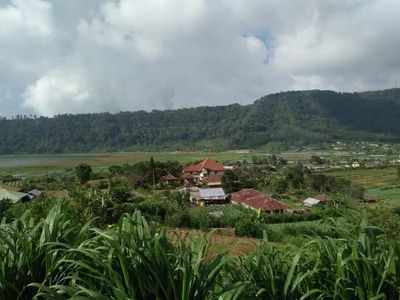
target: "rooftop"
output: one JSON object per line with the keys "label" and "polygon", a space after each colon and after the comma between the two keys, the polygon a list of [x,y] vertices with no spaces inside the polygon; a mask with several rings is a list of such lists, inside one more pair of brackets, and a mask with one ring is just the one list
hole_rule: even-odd
{"label": "rooftop", "polygon": [[290,207],[278,201],[271,198],[267,195],[261,193],[261,192],[251,189],[245,189],[232,195],[232,201],[243,204],[252,208],[256,210],[260,209],[262,211],[279,211],[288,209]]}
{"label": "rooftop", "polygon": [[212,171],[223,171],[225,170],[224,166],[216,162],[210,158],[207,158],[200,163],[201,164],[185,166],[183,168],[184,173],[185,172],[200,172],[204,169],[206,169]]}

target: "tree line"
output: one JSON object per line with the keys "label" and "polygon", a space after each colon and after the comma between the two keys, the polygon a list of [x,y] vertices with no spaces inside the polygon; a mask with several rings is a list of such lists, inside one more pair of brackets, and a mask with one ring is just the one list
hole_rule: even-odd
{"label": "tree line", "polygon": [[123,112],[115,114],[105,113],[73,115],[69,114],[57,115],[53,117],[19,116],[11,119],[0,118],[0,154],[31,154],[54,153],[103,152],[120,150],[137,151],[151,151],[201,149],[256,148],[270,142],[280,141],[305,142],[319,142],[339,139],[357,141],[369,140],[384,141],[400,141],[398,129],[400,122],[400,88],[381,91],[362,93],[338,93],[330,91],[297,91],[273,94],[263,97],[247,107],[236,104],[225,106],[188,108],[180,110]]}

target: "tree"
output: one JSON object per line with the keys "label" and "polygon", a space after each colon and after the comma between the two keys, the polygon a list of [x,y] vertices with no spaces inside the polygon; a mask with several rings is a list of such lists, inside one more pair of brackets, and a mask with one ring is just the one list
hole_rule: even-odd
{"label": "tree", "polygon": [[275,179],[269,186],[270,190],[274,193],[278,194],[282,194],[286,192],[288,188],[288,183],[285,178],[281,178],[279,179]]}
{"label": "tree", "polygon": [[297,188],[302,187],[300,186],[304,184],[304,175],[301,169],[297,168],[287,168],[284,172],[284,174],[285,178],[290,185],[294,188]]}
{"label": "tree", "polygon": [[92,173],[92,169],[88,164],[84,163],[80,163],[75,169],[76,176],[78,180],[81,184],[83,184],[87,183],[90,179],[91,173]]}
{"label": "tree", "polygon": [[313,155],[310,160],[310,163],[314,164],[319,165],[324,163],[324,161],[321,157]]}
{"label": "tree", "polygon": [[241,187],[238,176],[231,170],[226,170],[221,178],[221,183],[222,187],[226,193],[231,193],[235,192],[240,191]]}

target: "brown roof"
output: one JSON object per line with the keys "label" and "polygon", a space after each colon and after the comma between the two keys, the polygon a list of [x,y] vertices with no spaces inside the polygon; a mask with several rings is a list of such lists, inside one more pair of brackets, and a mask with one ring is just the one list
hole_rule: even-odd
{"label": "brown roof", "polygon": [[232,201],[243,204],[252,208],[256,210],[260,209],[262,211],[276,211],[285,210],[291,207],[282,203],[271,198],[267,195],[261,193],[261,192],[251,189],[245,189],[232,195]]}
{"label": "brown roof", "polygon": [[172,181],[177,180],[177,178],[171,174],[169,174],[163,177],[163,179],[167,181]]}
{"label": "brown roof", "polygon": [[313,198],[321,201],[322,202],[329,201],[333,198],[331,196],[324,194],[322,194],[315,197],[311,197]]}
{"label": "brown roof", "polygon": [[201,181],[204,183],[220,183],[221,181],[221,176],[211,176],[206,178],[205,178]]}
{"label": "brown roof", "polygon": [[199,164],[195,165],[184,166],[183,169],[184,172],[200,172],[204,169],[207,169],[211,171],[224,171],[225,169],[223,166],[223,165],[217,163],[213,160],[210,158],[208,158],[204,160]]}
{"label": "brown roof", "polygon": [[376,166],[376,163],[372,162],[369,162],[365,163],[365,166],[369,167],[370,166]]}
{"label": "brown roof", "polygon": [[182,177],[184,179],[194,179],[195,178],[194,175],[193,175],[189,173],[185,173]]}

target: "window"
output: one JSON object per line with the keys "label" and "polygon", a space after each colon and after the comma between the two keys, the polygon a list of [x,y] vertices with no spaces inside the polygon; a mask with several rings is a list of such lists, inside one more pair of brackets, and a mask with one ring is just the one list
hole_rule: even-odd
{"label": "window", "polygon": [[215,175],[219,173],[217,172],[216,170],[214,173]]}

